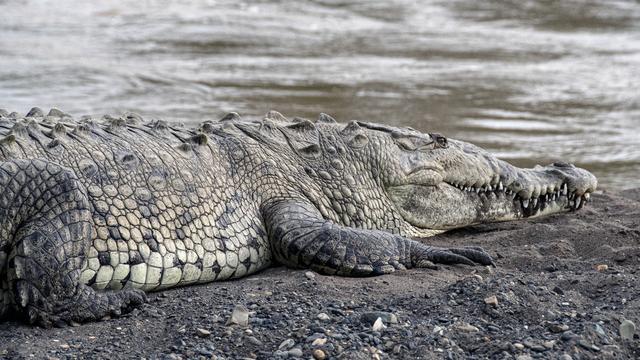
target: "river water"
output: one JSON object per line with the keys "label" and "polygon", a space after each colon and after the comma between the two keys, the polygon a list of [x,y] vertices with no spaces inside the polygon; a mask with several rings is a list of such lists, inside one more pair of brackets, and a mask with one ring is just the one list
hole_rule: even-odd
{"label": "river water", "polygon": [[404,125],[476,143],[518,166],[529,166],[562,158],[594,171],[604,188],[621,189],[640,186],[640,3],[633,1],[536,1],[522,0],[454,1],[380,1],[358,0],[293,1],[156,1],[132,0],[96,2],[79,0],[60,1],[0,0],[0,108],[25,112],[32,106],[58,107],[74,115],[116,113],[131,110],[146,116],[192,123],[219,117],[229,110],[256,117],[273,108],[289,116],[314,117],[325,111],[340,121],[358,119]]}

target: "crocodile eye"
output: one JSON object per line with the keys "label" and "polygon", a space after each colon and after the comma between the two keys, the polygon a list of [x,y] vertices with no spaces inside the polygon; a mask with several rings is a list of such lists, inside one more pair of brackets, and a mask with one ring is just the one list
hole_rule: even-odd
{"label": "crocodile eye", "polygon": [[436,133],[429,134],[432,138],[435,144],[435,147],[438,148],[446,148],[448,147],[448,143],[447,139],[443,135]]}

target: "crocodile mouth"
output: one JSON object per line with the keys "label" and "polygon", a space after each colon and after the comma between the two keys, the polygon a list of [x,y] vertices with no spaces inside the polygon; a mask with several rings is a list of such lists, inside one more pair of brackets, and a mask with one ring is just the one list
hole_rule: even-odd
{"label": "crocodile mouth", "polygon": [[568,182],[560,182],[537,187],[534,191],[522,189],[518,181],[506,186],[502,181],[495,182],[494,185],[470,186],[444,181],[436,185],[422,184],[408,184],[389,187],[387,193],[401,216],[412,225],[420,229],[445,230],[481,223],[506,221],[544,216],[556,213],[575,211],[581,209],[590,199],[593,188],[577,187]]}
{"label": "crocodile mouth", "polygon": [[569,190],[569,184],[565,182],[555,185],[545,187],[544,193],[532,193],[531,195],[521,191],[517,192],[500,181],[494,185],[489,184],[477,187],[447,182],[444,183],[472,197],[477,197],[484,202],[497,200],[501,198],[511,199],[515,209],[521,214],[521,217],[532,217],[548,211],[546,210],[565,211],[573,211],[580,210],[590,199],[592,190],[588,189],[581,193],[577,189]]}

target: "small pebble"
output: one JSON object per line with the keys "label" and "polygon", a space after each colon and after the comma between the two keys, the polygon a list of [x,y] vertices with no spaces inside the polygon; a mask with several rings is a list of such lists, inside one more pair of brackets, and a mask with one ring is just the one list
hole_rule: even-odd
{"label": "small pebble", "polygon": [[324,351],[320,349],[314,349],[312,353],[313,358],[317,360],[322,360],[326,359],[326,355]]}
{"label": "small pebble", "polygon": [[594,330],[598,335],[602,337],[606,337],[606,333],[604,329],[598,324],[596,324],[598,323],[594,324]]}
{"label": "small pebble", "polygon": [[492,295],[484,299],[485,304],[492,306],[497,307],[498,303],[498,300],[496,296],[494,295]]}
{"label": "small pebble", "polygon": [[379,332],[386,328],[381,318],[377,318],[377,319],[372,326],[372,330],[375,331]]}
{"label": "small pebble", "polygon": [[596,266],[596,270],[599,272],[603,272],[607,270],[608,270],[608,265],[604,264],[599,264],[597,265]]}
{"label": "small pebble", "polygon": [[303,355],[303,351],[299,348],[292,348],[294,349],[290,349],[288,352],[289,355],[295,357],[302,357]]}
{"label": "small pebble", "polygon": [[319,313],[317,316],[318,319],[322,321],[328,321],[330,320],[330,316],[325,313]]}
{"label": "small pebble", "polygon": [[467,323],[461,323],[456,326],[456,327],[459,331],[466,332],[478,332],[479,330],[478,328],[474,326]]}
{"label": "small pebble", "polygon": [[440,335],[444,334],[443,333],[443,328],[439,326],[437,326],[437,325],[433,328],[432,333]]}
{"label": "small pebble", "polygon": [[248,342],[254,345],[258,346],[262,346],[263,344],[260,340],[253,336],[248,336],[247,339]]}
{"label": "small pebble", "polygon": [[196,330],[196,334],[201,337],[207,337],[211,335],[211,332],[208,330],[201,328],[197,328]]}
{"label": "small pebble", "polygon": [[289,349],[293,347],[295,345],[295,341],[294,340],[289,338],[281,342],[281,343],[278,347],[279,350],[285,349]]}
{"label": "small pebble", "polygon": [[585,339],[581,339],[578,341],[578,345],[588,350],[599,351],[600,349],[596,346],[590,343],[586,340]]}
{"label": "small pebble", "polygon": [[304,273],[305,277],[309,280],[315,280],[316,276],[316,274],[315,273],[311,271],[308,271]]}
{"label": "small pebble", "polygon": [[561,340],[565,341],[569,341],[576,337],[576,335],[570,331],[565,331],[567,332],[562,333],[561,338]]}
{"label": "small pebble", "polygon": [[619,329],[620,335],[623,338],[621,339],[632,340],[634,335],[636,331],[636,326],[632,321],[628,320],[625,319],[620,325]]}
{"label": "small pebble", "polygon": [[518,350],[522,350],[526,347],[523,344],[519,343],[514,343],[513,346]]}
{"label": "small pebble", "polygon": [[377,312],[366,312],[361,315],[361,321],[367,324],[372,325],[378,318],[382,318],[383,323],[388,324],[394,324],[398,322],[398,320],[395,314],[388,312],[379,311]]}
{"label": "small pebble", "polygon": [[553,324],[549,325],[549,330],[555,333],[560,333],[569,330],[569,326],[565,324]]}
{"label": "small pebble", "polygon": [[531,351],[532,350],[538,352],[543,352],[547,350],[547,348],[541,345],[537,344],[530,346]]}
{"label": "small pebble", "polygon": [[227,321],[227,325],[231,325],[235,324],[241,326],[247,326],[248,324],[249,312],[247,308],[245,306],[241,305],[236,305],[229,320]]}
{"label": "small pebble", "polygon": [[312,342],[312,346],[320,346],[324,345],[327,341],[327,339],[325,338],[317,338]]}

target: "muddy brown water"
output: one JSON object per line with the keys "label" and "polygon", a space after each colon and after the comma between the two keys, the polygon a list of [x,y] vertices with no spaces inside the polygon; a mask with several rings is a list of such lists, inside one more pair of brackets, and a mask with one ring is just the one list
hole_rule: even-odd
{"label": "muddy brown water", "polygon": [[176,2],[127,0],[110,2],[0,0],[0,107],[25,112],[32,106],[58,107],[75,115],[113,113],[131,110],[146,116],[193,123],[219,117],[229,110],[255,117],[273,108],[289,116],[313,117],[324,111],[340,120],[359,119],[408,126],[473,142],[518,165],[529,166],[562,158],[594,171],[604,187],[620,189],[640,186],[640,3],[634,1],[514,1],[370,1],[366,0],[284,1],[182,1]]}

